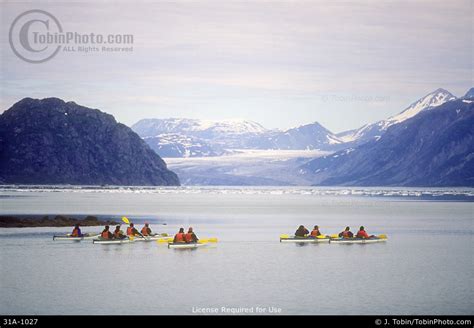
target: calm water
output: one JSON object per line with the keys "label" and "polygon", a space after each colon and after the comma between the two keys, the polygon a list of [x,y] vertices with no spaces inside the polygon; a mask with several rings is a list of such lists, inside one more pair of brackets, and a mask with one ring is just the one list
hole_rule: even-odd
{"label": "calm water", "polygon": [[[220,307],[256,309],[280,308],[282,314],[473,314],[474,304],[473,257],[474,201],[452,201],[453,195],[434,199],[402,192],[402,197],[362,196],[352,192],[321,193],[305,189],[214,189],[184,188],[157,192],[144,190],[4,190],[0,191],[0,213],[5,214],[84,214],[128,216],[136,222],[150,221],[155,232],[173,233],[181,226],[193,226],[199,237],[219,237],[216,246],[194,250],[173,250],[155,243],[140,243],[121,245],[95,245],[90,242],[59,242],[51,240],[54,234],[70,232],[63,228],[0,229],[0,314],[191,314],[198,309]],[[310,227],[318,223],[324,233],[337,233],[348,224],[354,228],[364,224],[370,234],[387,233],[389,241],[383,244],[359,245],[318,244],[302,246],[278,243],[279,234],[293,232],[300,223]],[[83,231],[100,231],[98,226]]]}

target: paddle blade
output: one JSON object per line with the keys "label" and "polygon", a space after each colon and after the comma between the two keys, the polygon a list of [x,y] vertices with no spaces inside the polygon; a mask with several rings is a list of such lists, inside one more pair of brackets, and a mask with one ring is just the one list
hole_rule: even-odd
{"label": "paddle blade", "polygon": [[130,222],[128,218],[124,216],[123,218],[122,216],[122,221],[127,224],[130,224]]}
{"label": "paddle blade", "polygon": [[173,241],[173,238],[166,238],[157,240],[155,241],[159,244],[168,243]]}
{"label": "paddle blade", "polygon": [[200,243],[217,243],[218,241],[218,239],[216,238],[209,238],[205,239],[201,239],[197,242]]}
{"label": "paddle blade", "polygon": [[387,239],[387,235],[386,234],[382,234],[377,236],[379,237],[377,238],[383,239]]}
{"label": "paddle blade", "polygon": [[323,239],[327,238],[327,236],[322,234],[316,237],[318,239]]}
{"label": "paddle blade", "polygon": [[288,239],[289,237],[289,235],[287,234],[281,234],[280,237],[282,239]]}
{"label": "paddle blade", "polygon": [[330,238],[339,238],[339,235],[337,234],[332,234],[331,233]]}

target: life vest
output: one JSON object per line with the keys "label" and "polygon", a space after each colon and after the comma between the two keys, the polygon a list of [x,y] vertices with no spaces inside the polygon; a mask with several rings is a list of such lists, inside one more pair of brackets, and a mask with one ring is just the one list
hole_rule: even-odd
{"label": "life vest", "polygon": [[79,235],[79,230],[78,228],[74,228],[74,229],[71,234],[71,236],[76,237],[80,236]]}
{"label": "life vest", "polygon": [[175,235],[175,241],[178,242],[184,242],[185,240],[185,234],[183,233],[179,233]]}
{"label": "life vest", "polygon": [[343,231],[342,233],[342,237],[345,238],[349,238],[351,237],[350,232],[351,231]]}
{"label": "life vest", "polygon": [[101,233],[101,237],[105,239],[109,239],[109,231],[105,231],[105,230]]}
{"label": "life vest", "polygon": [[115,238],[119,238],[121,234],[121,233],[120,229],[119,231],[114,231],[114,236]]}
{"label": "life vest", "polygon": [[148,236],[148,228],[147,227],[143,227],[141,230],[142,235],[147,236]]}
{"label": "life vest", "polygon": [[189,233],[185,234],[184,238],[186,243],[190,243],[194,241],[193,239],[193,235],[195,234],[192,233]]}
{"label": "life vest", "polygon": [[316,237],[319,235],[320,235],[320,234],[319,230],[315,230],[317,229],[311,231],[311,236]]}
{"label": "life vest", "polygon": [[356,237],[359,238],[369,238],[369,237],[365,230],[361,230],[357,233]]}
{"label": "life vest", "polygon": [[127,235],[130,236],[133,234],[133,228],[132,227],[128,227],[127,230]]}

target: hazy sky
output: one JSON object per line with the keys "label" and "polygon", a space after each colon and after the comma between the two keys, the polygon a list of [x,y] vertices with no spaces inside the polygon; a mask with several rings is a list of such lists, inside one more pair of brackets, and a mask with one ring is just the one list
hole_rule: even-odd
{"label": "hazy sky", "polygon": [[[1,2],[2,15],[0,41],[2,45],[0,111],[4,110],[23,97],[58,97],[113,114],[118,121],[130,125],[142,118],[186,117],[208,119],[242,118],[257,121],[269,128],[285,128],[316,121],[335,132],[353,128],[396,114],[420,97],[442,86],[457,96],[463,95],[473,84],[473,1],[331,1],[217,1],[77,2],[73,4],[37,1],[29,3]],[[54,15],[61,23],[64,30],[82,33],[121,33],[134,35],[133,53],[61,53],[43,64],[30,64],[16,57],[9,46],[8,33],[12,20],[28,9],[43,9]]]}

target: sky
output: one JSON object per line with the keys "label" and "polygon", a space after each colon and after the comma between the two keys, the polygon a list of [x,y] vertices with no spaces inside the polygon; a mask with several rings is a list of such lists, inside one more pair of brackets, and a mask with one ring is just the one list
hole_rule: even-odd
{"label": "sky", "polygon": [[[24,97],[42,98],[57,97],[112,114],[118,121],[130,125],[144,118],[182,117],[215,120],[239,118],[256,121],[268,128],[284,129],[317,121],[333,132],[348,130],[397,114],[417,99],[441,87],[460,97],[473,85],[473,1],[235,1],[121,1],[117,2],[79,1],[72,3],[53,1],[18,2],[1,0],[1,70],[0,113]],[[133,52],[61,52],[44,63],[32,64],[17,57],[9,45],[9,30],[16,17],[30,9],[44,10],[56,17],[65,31],[102,34],[133,34]]]}

